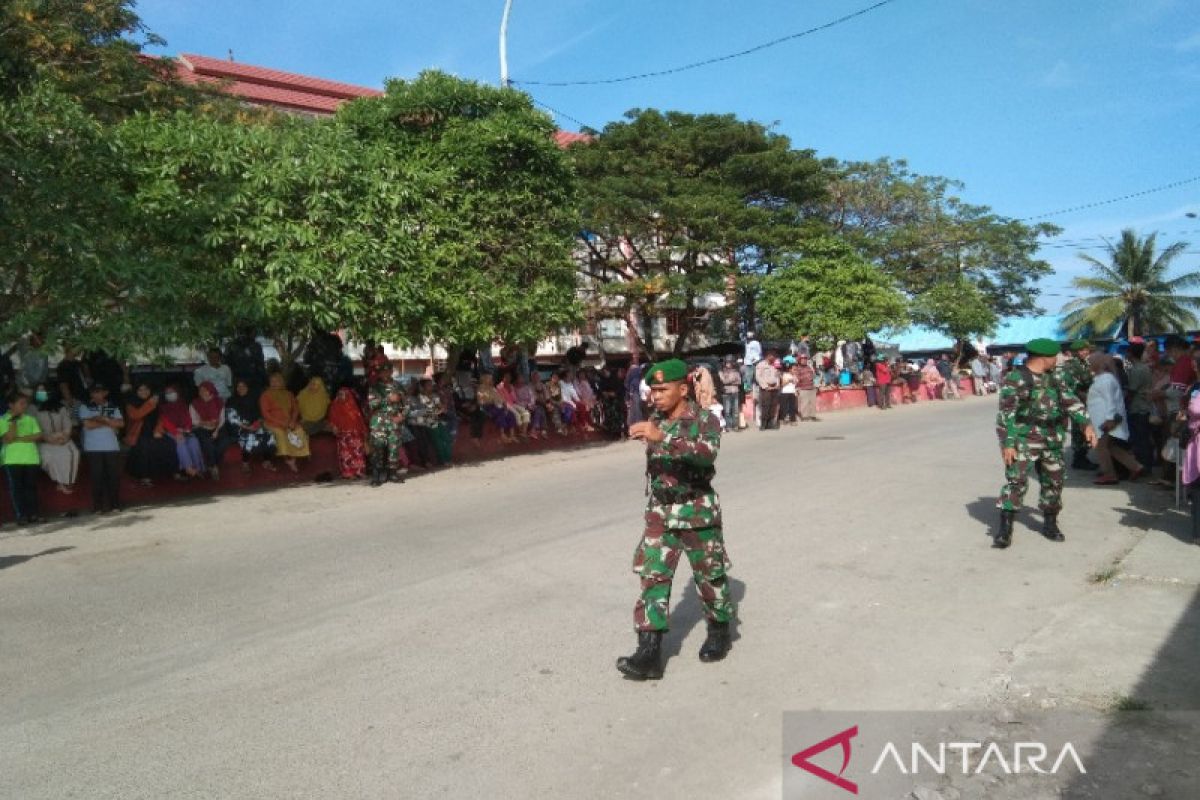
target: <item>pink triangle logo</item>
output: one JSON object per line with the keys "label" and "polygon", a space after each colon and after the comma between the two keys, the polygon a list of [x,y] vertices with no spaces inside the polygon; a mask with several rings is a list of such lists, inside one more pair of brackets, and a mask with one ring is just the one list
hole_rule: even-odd
{"label": "pink triangle logo", "polygon": [[[823,741],[797,753],[792,758],[792,764],[852,794],[858,795],[858,785],[842,777],[849,764],[851,753],[851,739],[858,735],[858,727],[855,725]],[[841,769],[835,774],[811,762],[811,758],[839,744],[842,748],[843,762]]]}

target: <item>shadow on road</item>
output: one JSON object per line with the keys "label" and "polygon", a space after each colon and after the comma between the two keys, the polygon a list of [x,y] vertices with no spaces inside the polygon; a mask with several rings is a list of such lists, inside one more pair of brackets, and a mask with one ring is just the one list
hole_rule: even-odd
{"label": "shadow on road", "polygon": [[40,552],[28,555],[0,556],[0,570],[6,569],[26,562],[34,558],[55,554],[75,549],[73,546],[62,546],[47,549]]}
{"label": "shadow on road", "polygon": [[1059,796],[1074,800],[1150,796],[1169,798],[1196,797],[1196,788],[1200,783],[1200,713],[1200,671],[1196,667],[1196,655],[1200,650],[1200,592],[1194,592],[1187,608],[1130,694],[1120,699],[1119,710],[1112,711],[1088,763],[1098,765],[1090,774],[1076,776]]}
{"label": "shadow on road", "polygon": [[[703,609],[691,580],[689,579],[682,598],[670,617],[670,628],[664,640],[664,655],[668,658],[672,658],[680,654],[683,642],[695,626],[703,624],[704,618]],[[732,577],[728,577],[731,593],[741,615],[743,601],[746,594],[745,583]],[[736,642],[739,637],[738,629],[739,623],[735,622],[733,626],[733,641]],[[676,582],[683,576],[683,570],[677,573]]]}

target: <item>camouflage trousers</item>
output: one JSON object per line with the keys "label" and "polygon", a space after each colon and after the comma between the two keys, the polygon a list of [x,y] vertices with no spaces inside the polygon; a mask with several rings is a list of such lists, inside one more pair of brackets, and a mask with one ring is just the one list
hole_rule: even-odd
{"label": "camouflage trousers", "polygon": [[371,463],[392,472],[409,467],[409,462],[399,433],[383,435],[373,431],[370,437],[371,457]]}
{"label": "camouflage trousers", "polygon": [[641,578],[641,593],[634,610],[635,629],[639,631],[664,631],[668,629],[669,605],[673,578],[681,554],[685,552],[691,567],[694,583],[708,619],[715,622],[729,622],[737,611],[729,589],[726,573],[730,566],[720,527],[689,529],[664,529],[660,523],[649,524],[635,552],[633,570]]}
{"label": "camouflage trousers", "polygon": [[1017,456],[1012,465],[1005,467],[1006,482],[996,506],[1007,511],[1018,511],[1022,506],[1031,469],[1036,472],[1040,484],[1039,507],[1043,512],[1058,513],[1062,506],[1061,500],[1064,474],[1063,448],[1061,443],[1023,442],[1017,446]]}

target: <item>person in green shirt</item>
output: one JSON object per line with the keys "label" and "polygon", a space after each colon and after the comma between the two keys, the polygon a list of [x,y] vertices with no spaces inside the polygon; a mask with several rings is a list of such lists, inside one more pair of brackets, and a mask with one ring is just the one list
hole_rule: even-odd
{"label": "person in green shirt", "polygon": [[29,398],[23,394],[18,394],[9,399],[9,411],[0,417],[0,463],[3,467],[18,525],[24,526],[42,521],[38,514],[37,490],[36,485],[40,461],[37,446],[42,437],[42,432],[35,416],[28,413]]}

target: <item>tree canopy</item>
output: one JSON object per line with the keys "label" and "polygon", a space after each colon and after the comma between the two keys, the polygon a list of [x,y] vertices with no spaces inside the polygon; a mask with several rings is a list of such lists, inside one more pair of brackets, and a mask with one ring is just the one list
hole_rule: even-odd
{"label": "tree canopy", "polygon": [[769,331],[787,337],[797,337],[803,334],[834,340],[860,340],[882,329],[902,326],[906,320],[906,303],[894,280],[871,264],[845,242],[831,237],[824,237],[806,242],[799,256],[764,278],[758,300],[758,310],[770,326]]}
{"label": "tree canopy", "polygon": [[608,124],[593,141],[572,147],[580,184],[582,221],[579,268],[594,305],[601,312],[627,314],[641,346],[656,349],[649,320],[668,311],[677,311],[681,326],[674,347],[677,352],[686,348],[691,333],[715,321],[702,300],[708,295],[725,295],[728,279],[736,276],[744,263],[799,244],[801,207],[819,198],[826,180],[826,166],[809,151],[793,149],[789,140],[757,123],[739,120],[732,115],[706,115],[634,109],[624,120]]}
{"label": "tree canopy", "polygon": [[834,233],[852,243],[870,260],[892,275],[909,296],[916,298],[940,283],[959,288],[961,278],[973,285],[999,316],[1022,315],[1037,311],[1038,280],[1052,272],[1050,265],[1036,256],[1040,238],[1059,234],[1060,229],[1048,223],[1029,224],[997,214],[986,206],[967,204],[954,194],[963,188],[962,184],[946,178],[911,173],[905,161],[886,158],[871,162],[850,162],[842,165],[817,211]]}

